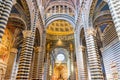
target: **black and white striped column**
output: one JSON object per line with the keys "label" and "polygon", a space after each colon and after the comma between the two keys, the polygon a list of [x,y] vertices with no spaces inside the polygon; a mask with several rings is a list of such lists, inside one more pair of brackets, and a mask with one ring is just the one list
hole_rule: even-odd
{"label": "black and white striped column", "polygon": [[31,79],[38,79],[38,70],[39,58],[39,50],[40,52],[39,47],[35,47],[34,50],[33,58],[32,63],[32,67],[31,74],[32,72],[31,76],[32,74],[31,78],[32,77]]}
{"label": "black and white striped column", "polygon": [[20,57],[20,60],[18,70],[16,79],[19,80],[28,80],[29,79],[29,75],[31,64],[33,49],[33,39],[31,35],[32,35],[32,31],[27,31],[27,30],[23,32],[24,38],[22,49]]}
{"label": "black and white striped column", "polygon": [[90,80],[103,80],[103,76],[101,64],[100,61],[101,63],[98,51],[98,49],[95,38],[93,37],[95,36],[89,35],[88,36],[87,31],[85,37],[86,35],[86,42],[88,57],[88,64],[90,71],[90,77],[88,77],[92,79]]}
{"label": "black and white striped column", "polygon": [[44,59],[44,54],[43,49],[44,48],[40,47],[39,57],[38,70],[38,79],[42,80],[43,71]]}
{"label": "black and white striped column", "polygon": [[[38,71],[39,76],[38,74],[40,80],[43,80],[44,77],[44,80],[45,80],[44,76],[45,77],[43,74],[44,68],[45,70],[47,66],[45,62],[44,64],[44,57],[46,53],[46,34],[45,30],[42,34],[42,39],[40,53],[40,58],[39,58],[41,62],[42,63],[37,64],[39,65],[39,73]],[[44,65],[45,65],[45,66],[44,67]],[[47,70],[46,69],[46,71],[47,71]]]}
{"label": "black and white striped column", "polygon": [[50,61],[49,56],[49,52],[48,52],[46,57],[46,61],[44,65],[44,80],[49,80],[49,69]]}
{"label": "black and white striped column", "polygon": [[46,59],[44,69],[44,80],[49,80],[49,72],[50,60],[50,55],[49,51],[50,53],[50,44],[48,44],[46,45],[49,46],[48,48],[47,46],[46,56]]}
{"label": "black and white striped column", "polygon": [[80,42],[79,37],[78,37],[80,32],[78,31],[76,31],[74,35],[75,37],[75,41],[76,53],[77,67],[78,71],[77,75],[78,73],[78,80],[87,80],[87,76],[88,78],[87,73],[85,69],[85,64],[84,66],[85,62],[88,62],[83,60],[85,60],[83,54],[84,56],[83,50],[83,46],[80,45]]}
{"label": "black and white striped column", "polygon": [[19,65],[17,75],[16,80],[29,80],[30,76],[30,72],[31,68],[30,70],[31,66],[31,62],[33,54],[33,48],[35,35],[36,27],[37,16],[37,12],[35,12],[34,22],[33,23],[32,30],[27,30],[23,31],[24,38],[23,42],[22,51],[21,52]]}
{"label": "black and white striped column", "polygon": [[32,71],[32,79],[38,79],[42,80],[42,76],[43,68],[44,57],[42,51],[42,47],[36,47],[35,50],[33,58],[33,63],[32,68],[33,66]]}
{"label": "black and white striped column", "polygon": [[115,27],[120,41],[120,0],[107,0],[109,7],[113,20],[113,21],[115,25]]}
{"label": "black and white striped column", "polygon": [[13,3],[13,0],[5,0],[3,1],[4,0],[0,1],[0,42],[1,44],[2,37],[4,33],[8,20],[12,7]]}
{"label": "black and white striped column", "polygon": [[1,16],[3,5],[2,0],[0,0],[0,18]]}

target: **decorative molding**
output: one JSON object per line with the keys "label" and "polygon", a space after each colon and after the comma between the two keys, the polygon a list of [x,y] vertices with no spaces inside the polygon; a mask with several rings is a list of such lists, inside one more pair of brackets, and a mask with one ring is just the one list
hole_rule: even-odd
{"label": "decorative molding", "polygon": [[32,35],[32,31],[28,30],[24,30],[23,33],[24,38],[29,37],[33,36]]}
{"label": "decorative molding", "polygon": [[12,53],[17,54],[18,50],[19,49],[13,48],[9,51]]}
{"label": "decorative molding", "polygon": [[68,15],[62,14],[55,14],[57,15],[53,15],[46,19],[45,22],[45,28],[47,28],[50,23],[56,20],[65,20],[69,22],[69,24],[70,22],[72,26],[75,30],[75,18]]}

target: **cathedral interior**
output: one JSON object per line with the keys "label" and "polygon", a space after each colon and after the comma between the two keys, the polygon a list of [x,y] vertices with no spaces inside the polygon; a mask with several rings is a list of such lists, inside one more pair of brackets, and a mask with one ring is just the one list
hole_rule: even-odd
{"label": "cathedral interior", "polygon": [[120,0],[0,0],[0,80],[120,80]]}

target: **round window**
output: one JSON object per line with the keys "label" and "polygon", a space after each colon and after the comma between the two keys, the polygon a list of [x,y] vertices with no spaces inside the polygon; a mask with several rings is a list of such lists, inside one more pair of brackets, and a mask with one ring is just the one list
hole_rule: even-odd
{"label": "round window", "polygon": [[65,58],[66,57],[62,54],[58,54],[57,57],[58,62],[59,61],[63,61]]}

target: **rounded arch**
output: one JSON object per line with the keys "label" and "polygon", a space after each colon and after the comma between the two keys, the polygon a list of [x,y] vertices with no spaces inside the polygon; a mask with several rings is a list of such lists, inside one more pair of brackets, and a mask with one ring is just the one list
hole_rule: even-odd
{"label": "rounded arch", "polygon": [[62,54],[65,56],[65,61],[67,61],[69,57],[69,53],[67,49],[62,47],[58,48],[54,48],[50,51],[53,52],[51,51],[55,50],[55,53],[53,54],[55,57],[56,60],[57,56],[57,55]]}
{"label": "rounded arch", "polygon": [[19,3],[15,3],[17,4],[14,4],[12,9],[15,8],[16,9],[18,14],[24,15],[25,14],[24,10],[20,4]]}
{"label": "rounded arch", "polygon": [[[7,25],[7,29],[9,29],[11,33],[12,37],[12,47],[17,48],[21,46],[23,42],[23,36],[22,31],[26,29],[26,27],[27,27],[25,22],[22,18],[21,19],[19,15],[15,14],[11,14],[8,21]],[[16,45],[16,43],[17,43],[17,44]]]}
{"label": "rounded arch", "polygon": [[95,17],[94,15],[93,24],[96,20],[96,19],[100,18],[106,15],[110,15],[111,17],[110,11],[108,10],[104,11],[99,12]]}
{"label": "rounded arch", "polygon": [[41,40],[40,33],[38,28],[36,28],[35,39],[35,44],[34,42],[35,46],[40,46],[41,44]]}
{"label": "rounded arch", "polygon": [[[12,13],[9,18],[8,22],[12,22],[14,23],[12,24],[20,27],[24,30],[27,29],[27,25],[23,18],[18,14]],[[18,24],[20,25],[17,25]]]}
{"label": "rounded arch", "polygon": [[27,25],[28,25],[26,18],[26,15],[24,10],[20,4],[19,3],[15,3],[17,4],[14,4],[11,12],[11,16],[13,17],[17,17],[23,20],[26,25],[26,29],[27,29]]}
{"label": "rounded arch", "polygon": [[78,45],[85,46],[86,46],[86,44],[85,40],[86,42],[85,37],[84,28],[81,28],[81,30],[79,36],[80,40],[79,41],[80,44]]}
{"label": "rounded arch", "polygon": [[[100,4],[98,3],[107,3],[103,0],[98,1],[100,0],[92,0],[91,6],[90,7],[89,20],[89,26],[93,26],[93,23],[92,23],[94,19],[93,20],[94,14],[94,13],[97,7],[97,9],[98,11],[99,7],[101,10],[105,5],[104,4],[100,6],[99,5],[98,7],[96,6]],[[100,14],[101,13],[97,14],[100,15]],[[103,12],[103,11],[102,10],[102,12]]]}
{"label": "rounded arch", "polygon": [[39,40],[40,38],[39,42],[40,40],[40,46],[43,46],[43,40],[44,38],[43,37],[44,31],[42,27],[40,26],[39,26],[35,29],[37,29],[39,33],[39,38],[40,36]]}
{"label": "rounded arch", "polygon": [[50,49],[50,53],[51,52],[55,49],[58,48],[62,48],[67,50],[68,52],[68,48],[61,46],[63,47],[59,47],[55,46],[54,47]]}
{"label": "rounded arch", "polygon": [[27,1],[29,0],[17,0],[17,3],[15,3],[20,5],[18,7],[23,9],[21,10],[23,10],[25,14],[24,13],[26,22],[27,26],[27,29],[30,30],[31,28],[31,16],[32,14],[30,10],[31,10],[30,7],[30,2]]}
{"label": "rounded arch", "polygon": [[107,3],[103,0],[99,1],[100,0],[92,0],[91,7],[90,5],[90,10],[89,17],[93,17],[96,6],[99,2],[103,2]]}
{"label": "rounded arch", "polygon": [[83,25],[79,25],[81,26],[76,30],[78,30],[77,33],[78,39],[77,37],[78,40],[77,41],[79,47],[81,44],[81,33],[83,29],[84,31],[84,26]]}
{"label": "rounded arch", "polygon": [[82,55],[81,56],[83,68],[81,69],[84,69],[85,73],[86,71],[86,76],[83,78],[86,80],[88,80],[88,66],[86,65],[88,62],[88,55],[87,57],[88,53],[87,55],[87,49],[85,35],[85,31],[83,26],[80,30],[79,35],[79,48],[81,51],[81,53],[79,54],[78,52],[78,55]]}
{"label": "rounded arch", "polygon": [[89,24],[91,21],[92,16],[93,18],[94,11],[98,0],[92,0],[92,2],[90,7],[89,20]]}
{"label": "rounded arch", "polygon": [[[72,25],[73,29],[75,29],[75,23],[72,21],[75,20],[71,17],[69,16],[63,17],[65,16],[57,16],[53,18],[52,19],[52,15],[50,18],[46,19],[45,23],[46,21],[45,28],[49,27],[47,26],[54,21],[59,20],[64,20],[68,22]],[[71,20],[72,19],[74,20]]]}

